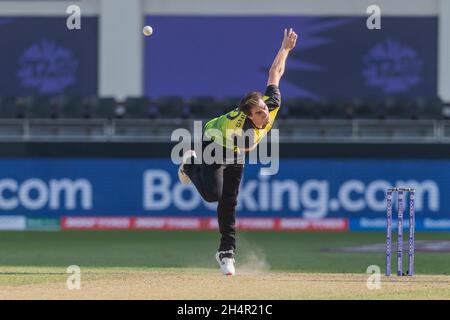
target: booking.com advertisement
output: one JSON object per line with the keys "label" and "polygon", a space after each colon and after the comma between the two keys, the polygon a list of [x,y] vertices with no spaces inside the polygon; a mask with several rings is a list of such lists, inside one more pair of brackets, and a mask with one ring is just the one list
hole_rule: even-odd
{"label": "booking.com advertisement", "polygon": [[[168,159],[3,159],[0,162],[0,229],[7,229],[193,229],[217,229],[216,214],[217,203],[206,203],[191,184],[185,185],[178,182],[177,167]],[[450,204],[446,195],[450,193],[450,161],[419,160],[415,161],[393,160],[342,160],[288,159],[280,161],[279,173],[271,176],[260,175],[261,165],[246,164],[239,194],[237,213],[238,219],[237,224],[239,229],[278,230],[325,230],[334,231],[385,230],[386,220],[386,190],[393,186],[415,188],[416,230],[450,230]],[[394,205],[394,217],[397,211]]]}

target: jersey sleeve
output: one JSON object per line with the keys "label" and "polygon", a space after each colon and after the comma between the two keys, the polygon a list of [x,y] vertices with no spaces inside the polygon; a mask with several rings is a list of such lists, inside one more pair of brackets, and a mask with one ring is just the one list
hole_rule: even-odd
{"label": "jersey sleeve", "polygon": [[268,85],[266,89],[263,99],[267,105],[269,110],[270,111],[271,111],[279,107],[280,107],[281,101],[281,96],[279,88],[275,85]]}

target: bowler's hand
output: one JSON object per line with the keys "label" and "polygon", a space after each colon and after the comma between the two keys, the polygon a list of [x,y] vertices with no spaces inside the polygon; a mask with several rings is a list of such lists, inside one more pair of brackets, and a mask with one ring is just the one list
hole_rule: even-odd
{"label": "bowler's hand", "polygon": [[283,39],[281,48],[289,51],[293,49],[295,47],[298,35],[294,32],[292,28],[290,28],[289,31],[286,29],[284,29],[284,37]]}

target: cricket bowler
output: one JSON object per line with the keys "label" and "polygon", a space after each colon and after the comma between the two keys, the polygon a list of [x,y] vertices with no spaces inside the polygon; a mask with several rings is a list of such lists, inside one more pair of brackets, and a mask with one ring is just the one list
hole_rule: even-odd
{"label": "cricket bowler", "polygon": [[[224,275],[235,275],[236,225],[235,224],[237,199],[240,183],[243,173],[244,164],[237,160],[255,148],[261,140],[271,129],[280,107],[281,97],[279,86],[280,80],[284,73],[286,61],[290,51],[296,46],[297,34],[291,29],[284,29],[284,35],[281,46],[274,60],[270,69],[265,93],[253,92],[248,93],[240,102],[238,108],[209,121],[204,126],[203,151],[210,143],[229,151],[223,154],[232,154],[231,161],[228,155],[224,162],[220,161],[208,164],[203,161],[199,163],[194,163],[197,156],[193,150],[189,150],[183,155],[183,159],[178,171],[179,180],[184,184],[193,183],[204,200],[208,202],[218,202],[217,210],[219,230],[221,235],[220,244],[215,256],[221,271]],[[235,132],[243,131],[251,137],[248,144],[237,146],[234,140],[226,133],[230,131]]]}

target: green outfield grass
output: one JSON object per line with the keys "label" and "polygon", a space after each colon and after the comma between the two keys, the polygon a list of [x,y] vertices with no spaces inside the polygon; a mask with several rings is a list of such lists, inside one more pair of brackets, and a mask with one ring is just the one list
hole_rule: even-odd
{"label": "green outfield grass", "polygon": [[[446,299],[450,299],[448,268],[450,264],[450,253],[416,253],[415,277],[382,277],[382,290],[368,290],[366,280],[373,275],[366,274],[368,265],[378,265],[384,273],[384,253],[339,253],[329,249],[342,247],[384,243],[384,233],[345,233],[239,232],[236,261],[237,273],[235,277],[225,277],[221,275],[214,259],[219,237],[218,232],[156,231],[68,231],[64,232],[0,232],[0,299],[212,299]],[[68,290],[67,282],[71,275],[66,272],[69,265],[78,265],[81,269],[81,290]],[[450,240],[450,233],[419,233],[416,240]],[[395,258],[393,258],[393,271],[395,271]]]}
{"label": "green outfield grass", "polygon": [[[217,232],[165,231],[66,231],[64,232],[0,232],[0,267],[53,267],[57,268],[77,265],[91,269],[100,268],[216,268],[214,257],[219,237]],[[384,243],[385,238],[384,233],[347,233],[239,232],[237,243],[237,266],[243,268],[277,271],[327,273],[365,273],[369,265],[379,265],[384,273],[384,253],[338,253],[326,252],[322,249],[337,247]],[[450,253],[427,253],[417,252],[415,259],[415,270],[417,274],[449,274]],[[415,240],[450,240],[450,233],[418,233]]]}

